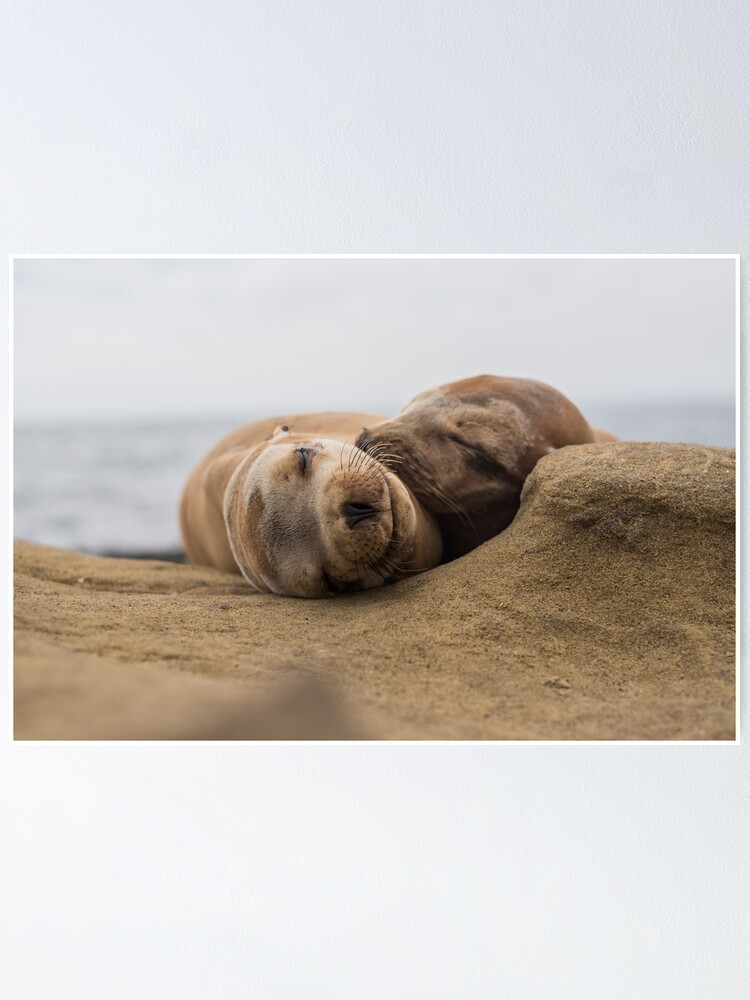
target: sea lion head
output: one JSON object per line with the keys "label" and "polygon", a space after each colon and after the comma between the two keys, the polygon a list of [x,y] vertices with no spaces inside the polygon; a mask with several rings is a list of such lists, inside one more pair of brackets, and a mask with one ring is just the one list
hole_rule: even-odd
{"label": "sea lion head", "polygon": [[355,443],[388,466],[392,462],[399,475],[421,503],[438,517],[443,536],[445,561],[463,554],[507,528],[518,511],[524,482],[538,461],[559,447],[593,441],[595,435],[579,411],[566,397],[548,385],[532,380],[482,375],[444,385],[419,394],[394,418],[365,429]]}
{"label": "sea lion head", "polygon": [[442,548],[438,526],[395,474],[357,447],[338,441],[295,434],[285,425],[278,427],[272,438],[252,449],[233,474],[224,496],[224,515],[232,552],[243,575],[259,591],[299,597],[324,597],[348,591],[367,589],[439,564]]}
{"label": "sea lion head", "polygon": [[449,391],[451,387],[442,387],[418,395],[397,417],[363,430],[355,444],[387,465],[391,463],[421,502],[437,513],[459,513],[492,504],[516,503],[527,474],[541,455],[551,450],[546,442],[536,440],[532,423],[515,401],[497,398],[479,391],[457,394]]}

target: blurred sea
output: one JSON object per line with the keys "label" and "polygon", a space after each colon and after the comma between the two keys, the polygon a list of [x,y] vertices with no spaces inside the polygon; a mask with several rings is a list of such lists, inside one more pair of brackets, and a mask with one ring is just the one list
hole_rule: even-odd
{"label": "blurred sea", "polygon": [[[181,548],[177,511],[182,487],[193,466],[222,436],[253,417],[244,417],[193,423],[115,424],[80,426],[16,426],[14,440],[14,535],[18,538],[97,554],[177,556]],[[622,440],[687,442],[735,447],[735,413],[733,405],[673,404],[581,406],[591,424],[609,430]]]}

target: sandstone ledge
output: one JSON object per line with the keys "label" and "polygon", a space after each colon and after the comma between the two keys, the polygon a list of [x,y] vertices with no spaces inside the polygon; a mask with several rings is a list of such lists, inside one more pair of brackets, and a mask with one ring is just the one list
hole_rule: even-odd
{"label": "sandstone ledge", "polygon": [[508,530],[460,560],[387,588],[320,602],[254,595],[239,578],[208,569],[157,562],[98,558],[16,542],[15,739],[232,739],[699,740],[734,739],[735,705],[735,475],[733,450],[688,445],[616,443],[564,449],[542,460],[527,482],[518,516]]}

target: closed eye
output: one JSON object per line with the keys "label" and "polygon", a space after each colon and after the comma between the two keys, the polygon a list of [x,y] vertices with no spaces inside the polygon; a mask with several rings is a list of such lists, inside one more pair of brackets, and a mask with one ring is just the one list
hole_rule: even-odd
{"label": "closed eye", "polygon": [[485,478],[492,479],[503,478],[519,488],[523,485],[523,478],[517,475],[491,453],[480,446],[472,444],[453,434],[448,434],[447,438],[457,444],[467,452],[467,464]]}
{"label": "closed eye", "polygon": [[468,442],[456,435],[448,433],[447,438],[457,444],[461,447],[484,457],[488,457],[486,451],[481,447]]}
{"label": "closed eye", "polygon": [[296,449],[297,459],[300,471],[304,474],[311,464],[312,453],[309,449],[302,447]]}

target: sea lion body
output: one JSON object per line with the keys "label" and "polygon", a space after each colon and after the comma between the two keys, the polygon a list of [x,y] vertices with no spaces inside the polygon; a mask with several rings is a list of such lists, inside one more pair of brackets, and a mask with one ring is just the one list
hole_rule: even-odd
{"label": "sea lion body", "polygon": [[189,561],[241,573],[258,591],[314,598],[377,586],[461,556],[509,526],[518,509],[524,481],[539,460],[560,447],[615,439],[610,434],[592,429],[578,409],[562,393],[537,381],[483,375],[451,383],[420,393],[392,420],[359,413],[326,413],[277,417],[248,424],[224,438],[199,464],[188,480],[181,502],[181,528]]}
{"label": "sea lion body", "polygon": [[463,554],[507,528],[518,510],[523,483],[540,458],[561,447],[614,439],[610,434],[592,429],[578,409],[562,393],[545,384],[531,380],[484,375],[443,385],[419,394],[396,417],[366,428],[357,439],[358,446],[399,456],[393,468],[426,509],[437,515],[443,536],[445,562]]}
{"label": "sea lion body", "polygon": [[405,485],[372,454],[366,454],[351,443],[365,424],[381,420],[370,414],[324,413],[277,417],[248,424],[224,438],[198,465],[186,483],[180,506],[181,530],[189,561],[242,573],[255,590],[302,597],[321,597],[350,590],[366,589],[439,564],[442,553],[441,537],[434,518],[422,508]]}

